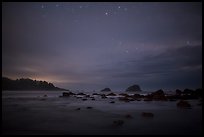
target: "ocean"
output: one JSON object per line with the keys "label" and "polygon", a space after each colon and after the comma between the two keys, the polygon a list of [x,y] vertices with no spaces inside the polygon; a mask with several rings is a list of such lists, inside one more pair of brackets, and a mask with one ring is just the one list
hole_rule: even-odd
{"label": "ocean", "polygon": [[[202,106],[197,104],[201,103],[197,100],[188,100],[191,105],[191,109],[181,109],[176,106],[177,101],[137,101],[125,102],[119,101],[117,97],[109,97],[103,100],[100,96],[94,95],[95,101],[88,97],[87,100],[83,100],[85,97],[80,98],[80,96],[76,97],[60,97],[64,91],[2,91],[2,134],[7,135],[84,135],[201,135],[202,131]],[[152,113],[154,117],[145,117],[141,115],[145,112]],[[114,121],[118,120],[124,121],[122,125],[115,125]],[[131,118],[125,116],[130,114]]]}

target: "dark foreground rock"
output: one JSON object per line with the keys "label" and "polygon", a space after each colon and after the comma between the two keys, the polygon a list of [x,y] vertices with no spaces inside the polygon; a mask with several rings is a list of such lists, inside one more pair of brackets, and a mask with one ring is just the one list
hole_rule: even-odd
{"label": "dark foreground rock", "polygon": [[149,118],[154,117],[154,114],[149,112],[148,112],[143,112],[142,115],[144,117],[151,117]]}
{"label": "dark foreground rock", "polygon": [[181,100],[177,103],[177,107],[182,108],[191,108],[191,106],[188,101],[182,100]]}
{"label": "dark foreground rock", "polygon": [[113,120],[113,125],[116,126],[121,126],[125,123],[124,122],[123,120],[115,120],[114,122]]}

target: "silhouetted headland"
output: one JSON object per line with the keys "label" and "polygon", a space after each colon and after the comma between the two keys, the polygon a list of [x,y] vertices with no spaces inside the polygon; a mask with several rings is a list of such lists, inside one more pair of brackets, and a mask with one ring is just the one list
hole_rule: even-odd
{"label": "silhouetted headland", "polygon": [[24,78],[13,80],[10,79],[6,77],[2,77],[2,90],[62,90],[69,91],[69,90],[57,87],[56,87],[51,83],[49,83],[45,81],[41,81],[33,80],[28,78]]}

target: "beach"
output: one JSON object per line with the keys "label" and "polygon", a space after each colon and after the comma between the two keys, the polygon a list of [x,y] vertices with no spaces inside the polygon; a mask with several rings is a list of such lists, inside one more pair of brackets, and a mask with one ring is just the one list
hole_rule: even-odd
{"label": "beach", "polygon": [[[202,131],[202,107],[199,103],[199,100],[188,100],[192,107],[187,109],[178,108],[177,105],[178,101],[132,101],[128,102],[120,101],[117,96],[108,96],[104,99],[96,95],[92,95],[94,99],[83,96],[59,97],[62,95],[62,91],[31,92],[27,94],[23,94],[12,91],[3,91],[2,98],[2,134],[7,135],[13,134],[14,135],[88,135],[201,135]],[[154,116],[144,116],[143,113],[150,113]]]}

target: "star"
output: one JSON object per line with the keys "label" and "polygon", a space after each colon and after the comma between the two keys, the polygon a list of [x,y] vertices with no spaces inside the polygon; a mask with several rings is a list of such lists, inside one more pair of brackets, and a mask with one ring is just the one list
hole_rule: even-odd
{"label": "star", "polygon": [[119,45],[122,45],[122,43],[123,42],[119,41]]}
{"label": "star", "polygon": [[79,6],[80,10],[83,6]]}
{"label": "star", "polygon": [[108,12],[106,12],[105,15],[108,15]]}
{"label": "star", "polygon": [[59,7],[58,3],[57,5],[56,3],[56,7]]}
{"label": "star", "polygon": [[186,41],[186,44],[189,45],[191,43],[188,41]]}
{"label": "star", "polygon": [[122,7],[118,6],[118,10],[119,9]]}
{"label": "star", "polygon": [[44,5],[41,5],[42,10],[44,7]]}

